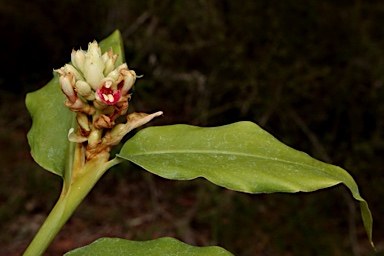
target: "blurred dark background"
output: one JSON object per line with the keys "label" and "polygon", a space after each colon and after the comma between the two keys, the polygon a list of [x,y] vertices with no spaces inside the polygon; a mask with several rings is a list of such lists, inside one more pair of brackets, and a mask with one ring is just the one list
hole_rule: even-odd
{"label": "blurred dark background", "polygon": [[171,235],[194,245],[220,245],[239,255],[382,255],[384,248],[384,203],[384,84],[384,3],[380,1],[334,1],[328,0],[248,1],[160,1],[72,0],[52,1],[0,0],[1,58],[0,65],[0,140],[1,144],[0,193],[0,247],[5,255],[20,255],[31,240],[60,193],[60,178],[43,170],[30,158],[26,135],[32,123],[24,104],[25,93],[39,89],[52,78],[52,70],[69,62],[71,49],[86,48],[89,41],[103,39],[118,28],[123,36],[127,63],[131,69],[145,76],[136,83],[130,109],[143,112],[162,110],[166,113],[150,125],[182,123],[204,126],[214,126],[245,120],[256,122],[282,141],[321,160],[341,166],[350,172],[360,187],[360,192],[370,205],[374,219],[373,235],[378,250],[376,254],[369,247],[357,204],[343,185],[313,193],[253,195],[232,192],[215,186],[203,180],[180,182],[164,180],[127,163],[109,171],[80,206],[48,250],[47,255],[58,255],[104,236],[115,236],[139,240]]}

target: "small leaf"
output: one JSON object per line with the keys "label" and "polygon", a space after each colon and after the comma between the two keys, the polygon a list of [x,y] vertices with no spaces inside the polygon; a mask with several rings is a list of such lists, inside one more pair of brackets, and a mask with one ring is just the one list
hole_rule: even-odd
{"label": "small leaf", "polygon": [[372,217],[366,201],[360,196],[357,185],[351,176],[344,170],[339,167],[319,161],[304,153],[291,148],[282,143],[255,124],[250,122],[240,122],[220,127],[205,128],[183,125],[178,125],[155,127],[150,127],[142,130],[124,144],[123,148],[118,156],[133,162],[151,172],[165,178],[179,180],[188,180],[203,177],[216,184],[233,190],[251,193],[296,192],[308,192],[333,186],[340,183],[345,184],[350,190],[354,198],[359,201],[366,231],[371,242],[372,240]]}
{"label": "small leaf", "polygon": [[[31,149],[32,156],[37,163],[44,168],[49,171],[62,177],[66,170],[71,168],[74,149],[74,143],[70,143],[67,136],[68,132],[71,127],[76,127],[75,120],[75,114],[68,109],[64,104],[66,98],[60,88],[57,74],[46,86],[34,92],[27,94],[26,101],[26,105],[31,115],[33,123],[31,128],[27,136]],[[120,31],[116,31],[107,38],[99,43],[102,52],[106,51],[111,47],[119,56],[116,63],[121,64],[124,59],[124,51]],[[71,49],[68,49],[68,57],[70,59]]]}
{"label": "small leaf", "polygon": [[211,255],[214,256],[228,256],[233,255],[224,249],[216,246],[202,247],[197,247],[189,245],[172,238],[160,238],[155,240],[145,241],[132,241],[116,238],[101,238],[87,246],[76,249],[65,254],[65,256],[88,256],[96,256],[100,255],[107,256],[117,256],[121,255],[128,256],[156,256],[160,255],[175,256],[207,256]]}

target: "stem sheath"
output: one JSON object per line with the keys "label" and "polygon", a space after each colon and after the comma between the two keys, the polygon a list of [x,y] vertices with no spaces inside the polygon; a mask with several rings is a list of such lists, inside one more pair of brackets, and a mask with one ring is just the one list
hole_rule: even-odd
{"label": "stem sheath", "polygon": [[23,256],[33,256],[42,255],[62,227],[67,221],[85,197],[104,173],[108,169],[119,162],[119,160],[115,159],[108,161],[109,153],[102,154],[86,163],[80,170],[76,170],[78,175],[75,176],[74,179],[68,188],[64,185],[59,199],[36,235],[24,253]]}

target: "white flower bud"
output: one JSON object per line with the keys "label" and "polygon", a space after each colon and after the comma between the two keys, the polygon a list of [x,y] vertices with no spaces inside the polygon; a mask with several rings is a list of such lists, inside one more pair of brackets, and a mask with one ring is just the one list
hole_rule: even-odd
{"label": "white flower bud", "polygon": [[74,92],[73,81],[73,75],[70,73],[66,75],[60,75],[59,80],[62,92],[66,95],[69,101],[73,103],[76,101],[77,97],[75,90]]}
{"label": "white flower bud", "polygon": [[79,112],[78,111],[76,118],[77,122],[81,127],[83,129],[86,131],[90,131],[88,116],[86,114]]}
{"label": "white flower bud", "polygon": [[89,84],[84,81],[80,80],[76,82],[75,86],[78,93],[83,96],[86,97],[92,94],[93,94],[92,88],[91,88]]}
{"label": "white flower bud", "polygon": [[81,50],[76,50],[78,51],[72,50],[71,57],[71,61],[74,66],[83,73],[84,73],[85,57],[85,52]]}
{"label": "white flower bud", "polygon": [[105,68],[103,72],[105,76],[106,75],[107,75],[115,68],[114,61],[112,58],[109,58],[105,63]]}
{"label": "white flower bud", "polygon": [[113,56],[113,52],[112,48],[108,48],[110,49],[104,53],[101,57],[101,58],[103,61],[104,62],[105,62]]}
{"label": "white flower bud", "polygon": [[102,59],[101,58],[100,49],[96,41],[93,41],[95,42],[89,44],[88,50],[86,54],[85,55],[86,59],[85,60],[84,72],[84,76],[89,85],[95,90],[97,90],[101,80],[104,78],[103,69],[104,71],[104,63]]}
{"label": "white flower bud", "polygon": [[67,64],[66,63],[64,67],[61,68],[65,71],[64,72],[68,74],[68,73],[72,73],[76,79],[77,80],[84,80],[83,76],[71,65]]}
{"label": "white flower bud", "polygon": [[101,140],[102,134],[102,130],[97,130],[98,129],[91,131],[91,132],[88,138],[88,147],[90,147],[91,148],[96,146]]}
{"label": "white flower bud", "polygon": [[121,87],[121,93],[122,95],[126,95],[130,89],[131,89],[134,84],[136,79],[136,75],[135,71],[131,70],[126,70],[124,69],[120,71],[123,76],[124,82],[122,89]]}

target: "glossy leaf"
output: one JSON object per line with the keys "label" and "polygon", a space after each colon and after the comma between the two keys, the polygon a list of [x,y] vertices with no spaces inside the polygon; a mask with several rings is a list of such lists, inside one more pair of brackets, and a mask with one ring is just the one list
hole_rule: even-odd
{"label": "glossy leaf", "polygon": [[160,255],[175,256],[228,256],[233,255],[224,249],[216,246],[202,247],[198,247],[189,245],[172,238],[160,238],[155,240],[145,241],[132,241],[116,238],[101,238],[89,245],[81,248],[76,249],[65,254],[65,256],[95,256],[99,255],[108,256],[117,256],[121,255],[128,256],[156,256]]}
{"label": "glossy leaf", "polygon": [[357,185],[351,176],[342,168],[319,161],[304,153],[291,148],[282,143],[255,124],[250,122],[239,122],[229,125],[210,128],[204,128],[185,125],[178,125],[155,127],[150,127],[142,130],[124,144],[123,148],[118,156],[133,162],[151,172],[167,179],[186,180],[203,177],[215,184],[234,190],[251,193],[292,192],[308,192],[329,187],[342,183],[349,188],[354,198],[360,202],[363,221],[370,241],[372,237],[372,217],[366,201],[360,196]]}
{"label": "glossy leaf", "polygon": [[[71,169],[74,143],[70,143],[67,136],[68,132],[71,127],[76,127],[75,120],[75,114],[68,109],[64,104],[66,98],[60,88],[57,74],[46,86],[34,92],[27,94],[26,100],[26,104],[32,118],[32,126],[27,136],[31,149],[31,155],[38,164],[47,170],[58,175],[63,176],[66,169]],[[111,47],[115,53],[120,54],[117,60],[117,64],[121,64],[124,58],[124,54],[121,36],[119,31],[116,31],[107,38],[99,43],[102,53]],[[70,60],[71,49],[68,49],[68,57]]]}

